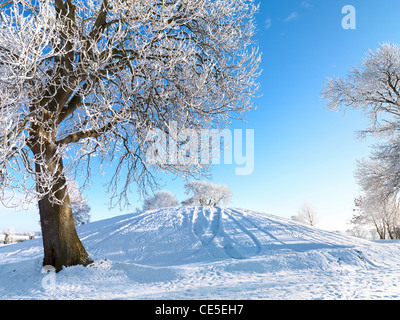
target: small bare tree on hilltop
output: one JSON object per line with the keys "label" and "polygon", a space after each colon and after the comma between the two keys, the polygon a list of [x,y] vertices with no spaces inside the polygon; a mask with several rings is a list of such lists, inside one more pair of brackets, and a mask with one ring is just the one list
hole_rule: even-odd
{"label": "small bare tree on hilltop", "polygon": [[298,214],[296,216],[292,216],[291,218],[296,221],[312,226],[316,225],[318,221],[317,212],[313,206],[309,203],[308,202],[304,202],[298,210]]}

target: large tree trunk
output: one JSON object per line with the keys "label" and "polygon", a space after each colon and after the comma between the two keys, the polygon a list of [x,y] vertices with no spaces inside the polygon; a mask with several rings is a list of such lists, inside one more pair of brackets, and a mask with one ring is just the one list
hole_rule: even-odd
{"label": "large tree trunk", "polygon": [[[73,218],[65,177],[63,173],[63,162],[61,156],[57,155],[55,146],[50,144],[37,144],[37,148],[33,148],[34,152],[39,155],[46,165],[36,163],[37,185],[38,191],[46,195],[39,200],[39,207],[44,253],[43,265],[50,265],[54,266],[57,272],[61,270],[63,266],[86,265],[92,262],[77,234]],[[48,182],[43,174],[44,169],[47,173],[54,172],[51,183]]]}
{"label": "large tree trunk", "polygon": [[[86,265],[91,262],[88,255],[77,234],[74,223],[71,209],[67,204],[58,205],[52,204],[47,196],[39,201],[39,206],[42,234],[44,253],[43,265],[51,265],[55,267],[57,272],[61,270],[63,266],[70,266],[79,264]],[[60,196],[67,191],[65,187],[64,189],[60,190]]]}

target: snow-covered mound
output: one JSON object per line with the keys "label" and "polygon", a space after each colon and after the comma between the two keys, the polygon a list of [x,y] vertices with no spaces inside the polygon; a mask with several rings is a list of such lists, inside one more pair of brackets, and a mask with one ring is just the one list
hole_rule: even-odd
{"label": "snow-covered mound", "polygon": [[[87,250],[95,262],[87,268],[79,266],[67,268],[56,275],[57,284],[54,290],[44,290],[42,283],[43,275],[41,268],[42,254],[41,239],[0,247],[0,298],[86,298],[90,299],[127,298],[199,299],[308,298],[377,298],[400,297],[400,289],[397,284],[400,273],[400,246],[398,242],[380,243],[362,240],[312,228],[287,219],[242,209],[202,207],[183,207],[149,211],[138,214],[130,214],[91,223],[78,228],[78,232]],[[382,280],[385,273],[388,281]],[[370,291],[375,286],[379,289]],[[377,290],[380,294],[374,296]]]}
{"label": "snow-covered mound", "polygon": [[116,261],[158,266],[165,266],[235,260],[236,265],[248,265],[249,261],[263,260],[257,266],[265,271],[311,268],[332,268],[346,266],[382,265],[400,262],[400,252],[392,253],[398,255],[399,259],[393,260],[393,255],[387,255],[388,246],[382,252],[380,246],[370,242],[309,227],[291,220],[248,210],[213,207],[182,207],[148,211],[137,215],[126,215],[89,224],[79,228],[80,236],[89,252],[96,257],[100,258],[104,257]]}

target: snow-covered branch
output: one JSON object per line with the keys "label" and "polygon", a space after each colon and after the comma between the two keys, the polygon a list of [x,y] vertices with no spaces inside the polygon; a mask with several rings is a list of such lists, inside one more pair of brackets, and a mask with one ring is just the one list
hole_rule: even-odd
{"label": "snow-covered branch", "polygon": [[[0,7],[0,192],[4,194],[7,189],[29,194],[28,201],[49,195],[53,202],[63,202],[55,196],[65,182],[65,175],[72,175],[97,154],[102,165],[113,162],[116,169],[110,185],[114,191],[119,188],[115,185],[120,182],[119,195],[125,194],[130,183],[137,183],[141,190],[156,183],[153,174],[158,170],[184,175],[202,172],[201,168],[185,165],[152,166],[144,161],[147,148],[146,132],[155,128],[165,130],[169,121],[174,121],[180,126],[199,130],[203,128],[225,128],[232,118],[244,118],[244,112],[253,109],[252,100],[258,88],[256,81],[261,56],[251,40],[255,32],[254,15],[258,8],[250,1],[173,0],[169,1],[146,0],[141,2],[130,0],[47,0],[34,2],[27,0],[4,1]],[[126,175],[125,179],[120,178],[123,171]]]}
{"label": "snow-covered branch", "polygon": [[353,68],[345,79],[333,77],[328,79],[322,95],[324,99],[328,100],[328,108],[336,110],[343,108],[348,109],[358,109],[363,111],[368,117],[370,121],[370,127],[362,133],[367,134],[374,134],[378,135],[387,134],[391,134],[398,130],[400,111],[400,48],[396,45],[388,43],[382,43],[375,53],[371,51],[369,53],[358,68]]}

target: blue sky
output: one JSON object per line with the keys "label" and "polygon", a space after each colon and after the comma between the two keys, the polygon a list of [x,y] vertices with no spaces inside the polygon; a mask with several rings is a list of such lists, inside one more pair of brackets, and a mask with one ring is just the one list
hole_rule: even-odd
{"label": "blue sky", "polygon": [[[294,215],[304,200],[315,206],[319,216],[319,227],[330,230],[349,228],[346,224],[352,215],[353,200],[359,191],[353,175],[357,159],[367,156],[373,140],[360,141],[356,137],[356,131],[365,128],[366,120],[359,111],[349,112],[345,118],[343,112],[328,111],[320,97],[326,76],[344,76],[351,67],[359,64],[369,49],[375,50],[381,42],[389,41],[400,44],[400,1],[396,0],[308,0],[262,0],[257,18],[258,31],[256,37],[263,56],[261,68],[263,72],[259,79],[262,96],[254,101],[258,109],[247,114],[247,123],[232,122],[231,129],[255,129],[255,159],[254,172],[247,176],[235,176],[236,165],[216,165],[213,169],[213,179],[215,183],[227,184],[234,191],[232,206],[251,209],[286,217]],[[101,177],[93,177],[94,186],[85,192],[92,210],[92,220],[98,220],[133,211],[136,206],[140,206],[136,194],[132,194],[132,209],[108,211],[106,196]],[[0,230],[13,226],[15,230],[39,230],[37,211],[33,208],[27,212],[8,213],[0,208]],[[342,8],[346,5],[353,5],[356,10],[356,30],[346,30],[342,28]],[[183,180],[166,178],[164,188],[176,194],[179,200],[184,200]]]}

